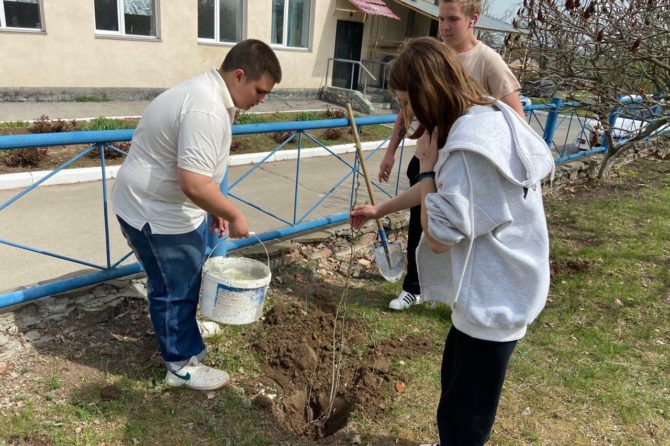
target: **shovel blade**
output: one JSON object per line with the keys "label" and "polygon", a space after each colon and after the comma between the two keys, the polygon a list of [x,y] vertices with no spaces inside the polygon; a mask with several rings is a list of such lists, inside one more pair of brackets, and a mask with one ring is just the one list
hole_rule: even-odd
{"label": "shovel blade", "polygon": [[375,260],[378,266],[380,273],[387,281],[394,282],[398,280],[403,274],[405,267],[405,261],[401,243],[390,243],[386,246],[388,247],[388,252],[385,251],[384,246],[378,246],[374,248]]}

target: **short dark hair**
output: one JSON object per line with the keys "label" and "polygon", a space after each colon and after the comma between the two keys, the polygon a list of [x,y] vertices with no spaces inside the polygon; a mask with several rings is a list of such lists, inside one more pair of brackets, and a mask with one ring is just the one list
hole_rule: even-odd
{"label": "short dark hair", "polygon": [[253,39],[247,39],[233,46],[226,56],[221,67],[221,71],[225,72],[229,72],[239,68],[244,71],[249,80],[258,80],[265,74],[269,75],[275,83],[281,82],[282,72],[278,59],[272,49],[265,43],[259,40]]}

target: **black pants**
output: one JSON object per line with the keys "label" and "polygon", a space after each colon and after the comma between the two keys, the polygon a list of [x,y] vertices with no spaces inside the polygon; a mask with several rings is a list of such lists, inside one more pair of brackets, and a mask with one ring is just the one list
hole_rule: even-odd
{"label": "black pants", "polygon": [[441,370],[441,396],[437,411],[437,421],[440,438],[440,446],[479,446],[484,444],[487,440],[493,425],[509,360],[517,341],[505,342],[486,341],[470,337],[452,326],[446,341]]}
{"label": "black pants", "polygon": [[[407,253],[407,272],[403,282],[403,290],[415,295],[420,293],[420,288],[417,269],[415,252],[421,237],[422,232],[421,219],[421,205],[410,208],[410,217],[408,230]],[[419,159],[414,155],[408,164],[407,175],[411,187],[416,183],[416,177],[419,173],[420,165]]]}

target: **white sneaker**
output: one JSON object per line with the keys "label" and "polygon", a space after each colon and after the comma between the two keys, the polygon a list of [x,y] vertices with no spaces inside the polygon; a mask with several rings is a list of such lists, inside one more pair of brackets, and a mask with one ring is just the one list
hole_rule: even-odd
{"label": "white sneaker", "polygon": [[226,384],[229,379],[229,375],[225,371],[206,366],[199,361],[194,355],[186,365],[177,372],[168,371],[165,380],[166,384],[172,387],[185,387],[197,390],[212,390],[217,389]]}
{"label": "white sneaker", "polygon": [[413,305],[421,302],[420,294],[413,294],[403,290],[398,297],[389,302],[389,309],[402,311],[407,309]]}

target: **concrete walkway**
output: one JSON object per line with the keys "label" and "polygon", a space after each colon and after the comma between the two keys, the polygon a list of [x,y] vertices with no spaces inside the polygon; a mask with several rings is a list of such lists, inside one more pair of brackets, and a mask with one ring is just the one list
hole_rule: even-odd
{"label": "concrete walkway", "polygon": [[[0,122],[17,121],[28,121],[35,120],[46,114],[52,120],[59,119],[67,120],[74,119],[90,119],[102,116],[107,117],[139,117],[151,101],[109,101],[107,102],[0,102]],[[260,113],[265,113],[281,111],[288,111],[297,112],[301,111],[324,110],[333,105],[317,100],[288,100],[280,98],[270,98],[264,103],[252,108],[249,112]]]}
{"label": "concrete walkway", "polygon": [[[94,182],[39,187],[2,211],[0,215],[0,238],[15,243],[100,265],[106,265],[102,184],[98,181]],[[0,244],[0,292],[14,290],[22,287],[94,270],[86,266]],[[234,189],[233,193],[262,207],[288,221],[293,221],[293,212],[296,160],[269,163],[258,169]],[[45,114],[52,119],[78,119],[102,116],[139,116],[149,101],[117,102],[111,101],[96,103],[43,102],[39,103],[0,103],[0,121],[31,120]],[[350,169],[331,156],[301,159],[297,212],[298,219],[334,186]],[[350,177],[305,221],[342,212],[348,208],[352,181]],[[331,105],[320,101],[292,101],[273,99],[253,108],[252,112],[324,110]],[[237,202],[249,220],[251,229],[260,233],[287,225],[247,205]],[[110,256],[113,264],[130,250],[121,235],[110,206]],[[231,182],[245,173],[252,165],[230,167]],[[383,150],[370,160],[368,167],[371,174],[376,174]],[[0,204],[10,199],[21,190],[0,190]],[[358,202],[366,201],[365,184],[361,177]],[[343,156],[348,162],[353,163],[353,154]],[[401,187],[406,187],[406,181],[403,174]],[[383,196],[379,192],[376,199],[381,200]],[[108,191],[114,183],[109,180]],[[132,256],[126,263],[135,262]],[[389,184],[389,190],[396,186]]]}
{"label": "concrete walkway", "polygon": [[[68,185],[40,186],[2,211],[0,218],[0,238],[16,243],[101,265],[106,265],[102,187],[100,181]],[[255,204],[288,221],[293,221],[296,160],[269,163],[258,169],[230,192]],[[6,245],[0,243],[0,263],[2,270],[0,277],[0,292],[7,291],[77,273],[93,270],[85,266]],[[297,210],[297,220],[332,188],[351,169],[333,157],[315,157],[301,160]],[[348,210],[352,179],[348,178],[314,213],[307,217],[306,221],[343,212]],[[287,226],[286,224],[245,204],[235,201],[248,219],[251,230],[259,233]],[[111,262],[115,262],[129,251],[109,205]],[[253,166],[246,165],[230,167],[231,183]],[[376,174],[383,150],[368,162],[369,172]],[[364,181],[361,177],[357,203],[367,202],[367,195]],[[18,190],[1,190],[0,204],[17,194]],[[349,163],[353,163],[353,154],[343,156]],[[408,187],[403,174],[400,188]],[[384,200],[380,191],[376,196],[378,201]],[[394,182],[387,189],[393,192]],[[113,180],[109,180],[108,189],[112,186]]]}

